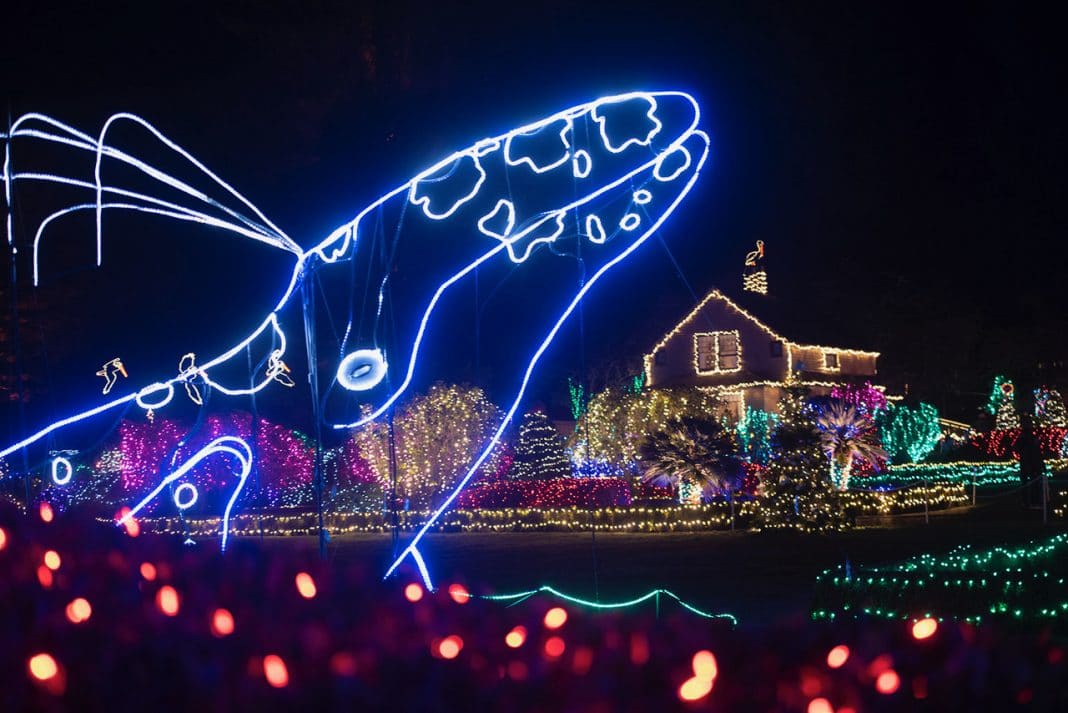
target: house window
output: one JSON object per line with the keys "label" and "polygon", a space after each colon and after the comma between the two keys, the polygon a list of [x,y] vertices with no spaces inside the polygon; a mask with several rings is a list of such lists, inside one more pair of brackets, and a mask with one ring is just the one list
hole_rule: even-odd
{"label": "house window", "polygon": [[739,369],[739,353],[738,336],[737,332],[725,332],[717,334],[717,370],[722,371],[733,371]]}
{"label": "house window", "polygon": [[741,367],[740,340],[738,331],[720,331],[722,332],[699,333],[694,336],[694,364],[697,374],[707,374],[739,371]]}
{"label": "house window", "polygon": [[824,368],[831,370],[839,370],[839,356],[837,352],[828,352],[824,352]]}
{"label": "house window", "polygon": [[770,356],[773,358],[781,358],[783,355],[783,344],[781,340],[772,340],[770,343]]}

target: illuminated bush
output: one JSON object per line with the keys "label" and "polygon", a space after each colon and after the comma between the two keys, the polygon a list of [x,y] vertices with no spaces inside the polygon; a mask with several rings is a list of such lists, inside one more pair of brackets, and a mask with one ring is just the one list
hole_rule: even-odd
{"label": "illuminated bush", "polygon": [[[398,409],[393,419],[393,434],[396,459],[398,496],[408,508],[420,509],[432,506],[464,475],[501,421],[502,413],[479,388],[436,383],[424,394],[415,396]],[[361,457],[365,459],[378,482],[384,485],[390,483],[390,436],[388,423],[377,421],[357,429],[353,437]],[[496,474],[501,466],[500,448],[495,450],[479,470],[479,477]]]}

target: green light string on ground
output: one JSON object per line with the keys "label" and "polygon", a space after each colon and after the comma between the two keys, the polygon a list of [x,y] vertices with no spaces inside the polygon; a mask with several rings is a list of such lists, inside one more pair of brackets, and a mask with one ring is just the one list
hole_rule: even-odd
{"label": "green light string on ground", "polygon": [[485,595],[476,595],[468,593],[468,597],[500,602],[510,602],[517,604],[538,594],[547,594],[573,604],[597,610],[613,610],[636,606],[654,599],[659,612],[659,601],[661,596],[665,596],[673,600],[682,607],[692,613],[707,619],[728,619],[733,627],[739,622],[736,617],[727,613],[714,613],[705,611],[687,602],[669,590],[657,588],[639,597],[626,601],[609,603],[591,601],[563,593],[550,586],[543,586],[533,590],[509,594]]}
{"label": "green light string on ground", "polygon": [[[912,464],[891,466],[888,472],[856,479],[852,482],[857,490],[868,490],[886,487],[891,489],[924,483],[948,483],[968,486],[974,482],[977,487],[990,487],[1021,484],[1018,463],[1014,461],[997,461],[995,462],[961,462],[926,464]],[[1045,461],[1045,476],[1054,477],[1063,472],[1066,464],[1062,459]]]}
{"label": "green light string on ground", "polygon": [[817,578],[813,619],[821,619],[865,615],[901,619],[925,615],[977,623],[989,616],[1031,621],[1052,621],[1060,626],[1068,625],[1068,557],[1068,532],[1016,548],[998,547],[977,551],[969,545],[958,547],[944,555],[925,554],[886,566],[852,568],[847,565],[823,572]]}
{"label": "green light string on ground", "polygon": [[974,481],[980,487],[1013,484],[1019,484],[1019,465],[1014,462],[957,462],[944,464],[916,464],[893,466],[885,473],[856,479],[854,483],[857,489],[870,489],[883,486],[897,487],[927,482],[942,482],[969,485]]}

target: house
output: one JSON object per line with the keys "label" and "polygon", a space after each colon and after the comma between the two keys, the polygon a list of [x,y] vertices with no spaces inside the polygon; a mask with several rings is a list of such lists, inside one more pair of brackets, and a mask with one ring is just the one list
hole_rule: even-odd
{"label": "house", "polygon": [[809,387],[815,394],[827,394],[835,385],[874,379],[879,353],[848,348],[805,344],[790,339],[774,330],[755,315],[755,310],[772,305],[766,297],[746,296],[756,302],[748,309],[715,288],[644,357],[646,387],[695,387],[714,391],[723,398],[725,410],[737,419],[745,406],[775,412],[786,380]]}

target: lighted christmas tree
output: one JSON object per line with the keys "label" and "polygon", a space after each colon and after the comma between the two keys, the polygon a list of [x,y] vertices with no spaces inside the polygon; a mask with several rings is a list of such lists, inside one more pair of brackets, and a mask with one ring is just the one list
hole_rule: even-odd
{"label": "lighted christmas tree", "polygon": [[540,480],[571,476],[570,463],[564,451],[563,439],[543,412],[537,411],[524,415],[515,449],[514,460],[508,476],[515,479],[532,480]]}
{"label": "lighted christmas tree", "polygon": [[772,438],[773,454],[764,475],[763,496],[759,513],[761,528],[787,528],[817,532],[846,529],[850,523],[841,496],[828,480],[828,456],[824,453],[814,419],[803,393],[791,389],[779,402],[779,421]]}
{"label": "lighted christmas tree", "polygon": [[1063,399],[1058,390],[1043,387],[1034,390],[1035,401],[1034,414],[1037,425],[1048,427],[1063,427],[1068,425],[1068,417]]}
{"label": "lighted christmas tree", "polygon": [[1017,428],[1021,425],[1015,403],[1014,383],[1003,376],[999,375],[995,377],[991,394],[986,407],[987,411],[995,416],[995,428],[999,430]]}

